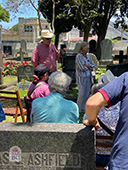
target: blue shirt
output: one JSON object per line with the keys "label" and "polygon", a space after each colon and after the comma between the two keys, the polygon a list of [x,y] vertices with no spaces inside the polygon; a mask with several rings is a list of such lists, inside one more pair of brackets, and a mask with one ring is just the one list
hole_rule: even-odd
{"label": "blue shirt", "polygon": [[77,104],[72,101],[64,99],[62,95],[58,93],[50,93],[47,97],[43,97],[35,99],[32,103],[31,120],[33,122],[41,122],[58,123],[79,123],[79,113]]}
{"label": "blue shirt", "polygon": [[0,122],[1,122],[6,119],[5,116],[1,103],[0,104]]}
{"label": "blue shirt", "polygon": [[120,111],[119,120],[117,124],[116,130],[114,136],[113,144],[113,148],[111,154],[109,165],[109,170],[128,170],[128,146],[127,142],[128,138],[128,72],[126,72],[119,77],[112,81],[101,89],[102,90],[99,90],[106,99],[109,107],[112,105],[116,104],[119,101],[121,101],[120,106]]}

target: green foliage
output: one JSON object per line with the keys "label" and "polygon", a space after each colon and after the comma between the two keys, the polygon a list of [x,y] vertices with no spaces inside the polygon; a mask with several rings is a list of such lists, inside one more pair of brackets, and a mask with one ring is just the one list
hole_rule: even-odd
{"label": "green foliage", "polygon": [[9,22],[9,19],[10,15],[8,11],[6,10],[0,5],[0,23],[1,21],[8,22]]}
{"label": "green foliage", "polygon": [[18,31],[18,27],[19,23],[18,23],[12,27],[9,31]]}
{"label": "green foliage", "polygon": [[119,41],[117,39],[114,39],[114,41],[112,36],[110,36],[110,41],[111,39],[112,43],[115,43]]}

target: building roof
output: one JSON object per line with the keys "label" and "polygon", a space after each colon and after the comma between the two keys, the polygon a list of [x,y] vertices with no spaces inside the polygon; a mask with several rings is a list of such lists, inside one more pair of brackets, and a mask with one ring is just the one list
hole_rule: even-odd
{"label": "building roof", "polygon": [[[109,23],[106,35],[106,37],[104,37],[109,39],[112,38],[113,39],[117,37],[121,37],[121,29],[119,28],[115,29],[117,28],[114,28],[114,26],[113,22],[109,21],[111,22]],[[123,31],[123,37],[122,38],[127,40],[128,38],[128,33],[125,31]]]}

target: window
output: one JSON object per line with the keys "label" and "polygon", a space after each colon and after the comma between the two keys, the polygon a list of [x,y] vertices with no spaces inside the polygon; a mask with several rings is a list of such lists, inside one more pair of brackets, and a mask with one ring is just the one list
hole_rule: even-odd
{"label": "window", "polygon": [[24,25],[24,31],[27,32],[32,32],[32,26],[28,25]]}

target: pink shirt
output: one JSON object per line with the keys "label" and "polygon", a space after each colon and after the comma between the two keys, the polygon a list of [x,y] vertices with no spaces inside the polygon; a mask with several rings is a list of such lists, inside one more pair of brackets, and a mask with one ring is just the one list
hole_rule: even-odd
{"label": "pink shirt", "polygon": [[56,60],[60,59],[59,58],[58,52],[55,46],[54,46],[51,42],[49,46],[47,46],[43,43],[41,43],[35,47],[32,54],[31,62],[33,65],[35,67],[40,64],[43,64],[47,66],[50,70],[52,72],[56,71]]}
{"label": "pink shirt", "polygon": [[[36,99],[36,98],[48,96],[50,92],[49,89],[48,84],[46,82],[40,81],[38,82],[43,82],[43,84],[38,87],[34,90],[30,96],[32,99]],[[28,91],[29,94],[29,91],[35,87],[35,84],[31,83],[30,83]]]}

